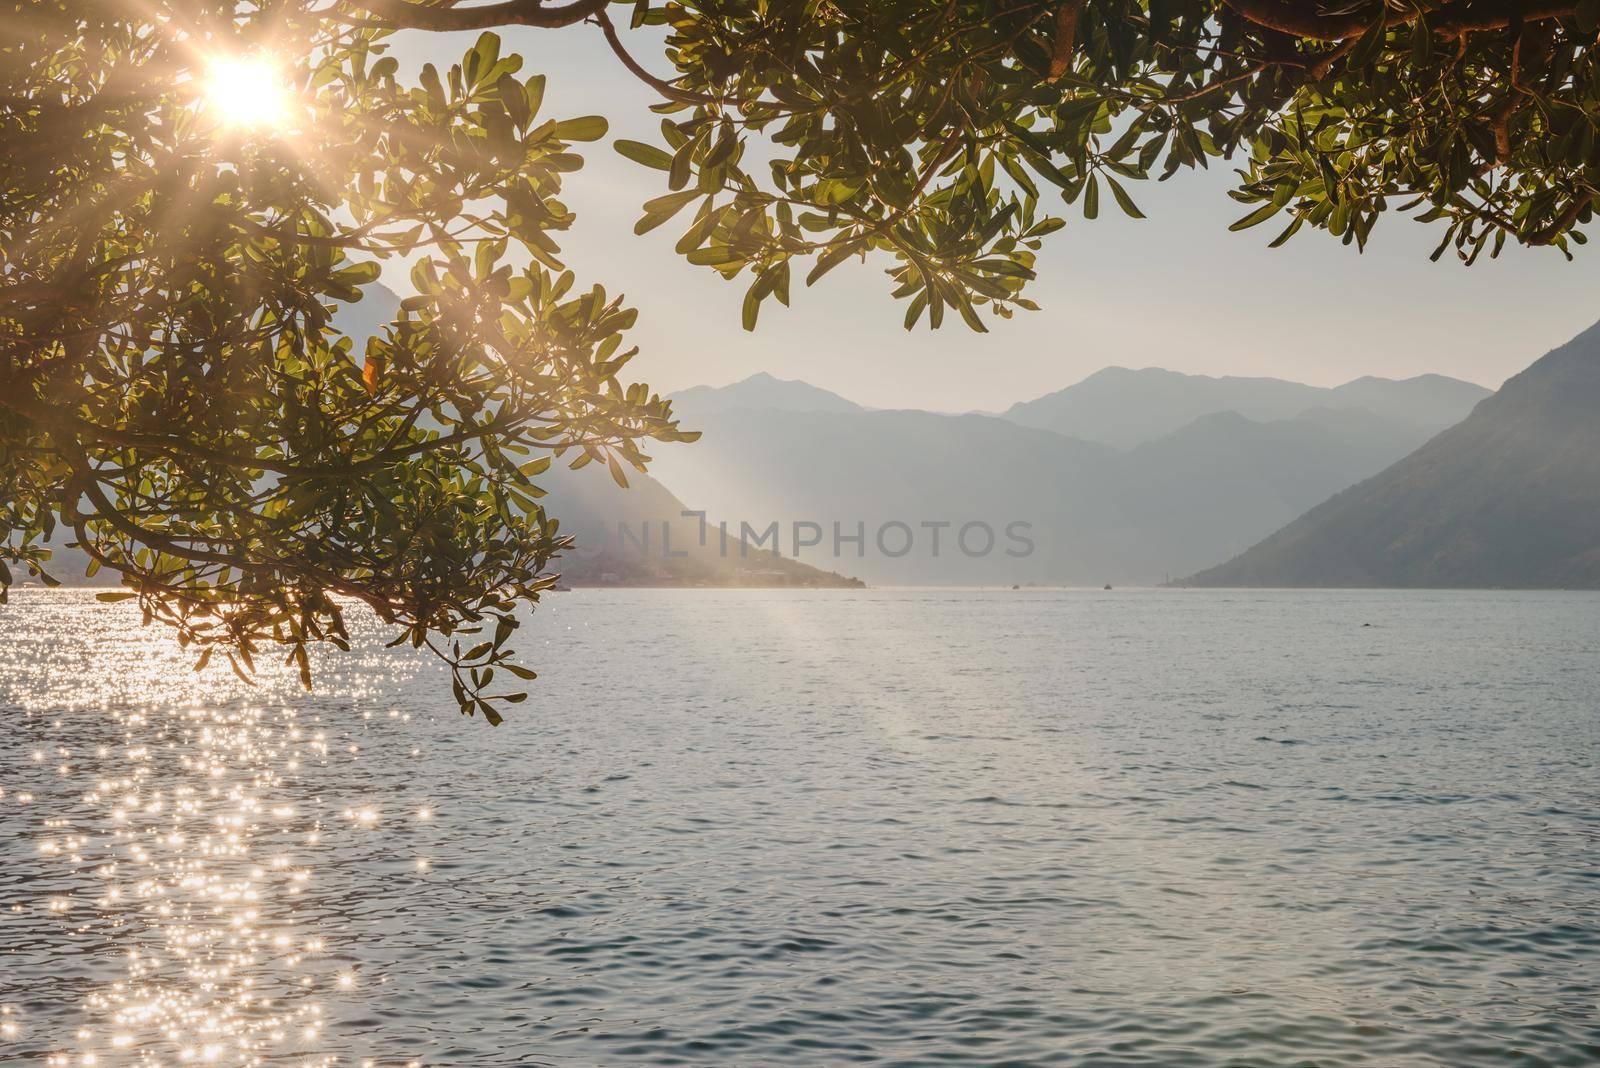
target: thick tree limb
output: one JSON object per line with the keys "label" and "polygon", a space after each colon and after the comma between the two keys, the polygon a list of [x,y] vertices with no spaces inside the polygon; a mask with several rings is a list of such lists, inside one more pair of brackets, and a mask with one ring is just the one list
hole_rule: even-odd
{"label": "thick tree limb", "polygon": [[396,27],[440,31],[479,30],[502,26],[520,25],[544,28],[558,28],[576,24],[603,10],[609,0],[577,0],[555,7],[546,6],[543,0],[509,0],[474,6],[458,6],[454,3],[435,6],[425,6],[400,0],[355,0],[358,6]]}

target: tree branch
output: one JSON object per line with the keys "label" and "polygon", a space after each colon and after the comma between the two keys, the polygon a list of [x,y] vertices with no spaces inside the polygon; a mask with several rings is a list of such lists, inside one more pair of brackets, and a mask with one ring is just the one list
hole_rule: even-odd
{"label": "tree branch", "polygon": [[1565,210],[1548,226],[1522,239],[1523,243],[1532,246],[1553,244],[1575,224],[1582,213],[1595,199],[1595,192],[1586,189],[1576,194]]}
{"label": "tree branch", "polygon": [[[371,607],[387,622],[393,622],[397,606],[403,611],[413,611],[413,607],[402,600],[387,598],[339,575],[305,563],[292,561],[256,562],[237,554],[200,548],[186,543],[187,539],[148,529],[129,520],[105,494],[86,453],[74,442],[61,442],[63,454],[74,471],[70,486],[89,498],[96,510],[94,515],[81,518],[103,520],[135,542],[181,559],[202,563],[213,563],[239,571],[281,581],[281,571],[293,571],[314,579],[332,590],[360,599]],[[119,573],[128,574],[122,565],[110,564]]]}
{"label": "tree branch", "polygon": [[[1306,39],[1332,43],[1362,36],[1374,23],[1373,12],[1324,14],[1314,0],[1221,0],[1227,7],[1254,24]],[[1463,33],[1507,28],[1517,22],[1531,22],[1570,16],[1576,5],[1565,0],[1462,0],[1457,3],[1445,4],[1429,14],[1429,28],[1445,37],[1455,37]],[[1407,25],[1418,17],[1417,11],[1388,11],[1384,16],[1387,25]]]}
{"label": "tree branch", "polygon": [[711,104],[716,102],[714,98],[701,94],[683,90],[647,71],[625,48],[611,20],[603,8],[591,15],[591,20],[599,26],[610,48],[627,70],[669,100],[690,104]]}

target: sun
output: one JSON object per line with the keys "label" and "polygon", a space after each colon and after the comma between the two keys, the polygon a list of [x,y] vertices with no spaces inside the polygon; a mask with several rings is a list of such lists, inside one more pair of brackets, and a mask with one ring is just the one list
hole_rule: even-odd
{"label": "sun", "polygon": [[268,57],[257,55],[234,55],[214,58],[208,62],[203,91],[204,108],[221,125],[244,129],[274,129],[282,126],[289,117],[289,95],[281,68]]}

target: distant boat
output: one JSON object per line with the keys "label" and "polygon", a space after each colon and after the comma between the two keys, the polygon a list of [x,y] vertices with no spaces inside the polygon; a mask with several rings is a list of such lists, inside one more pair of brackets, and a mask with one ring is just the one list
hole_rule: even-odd
{"label": "distant boat", "polygon": [[1108,583],[1103,586],[1103,590],[1109,591],[1113,589],[1113,586]]}

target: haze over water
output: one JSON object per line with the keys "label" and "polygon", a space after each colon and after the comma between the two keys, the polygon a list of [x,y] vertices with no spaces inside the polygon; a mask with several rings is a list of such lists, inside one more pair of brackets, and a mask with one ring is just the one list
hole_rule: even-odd
{"label": "haze over water", "polygon": [[80,591],[14,593],[0,674],[0,1061],[70,1064],[906,1064],[1129,1066],[1578,1066],[1600,1061],[1600,594],[1151,591],[615,591],[555,595],[518,636],[543,678],[498,731],[456,715],[441,671],[367,633],[355,655],[324,658],[314,695],[275,672],[249,691],[218,665],[197,676],[168,633]]}

